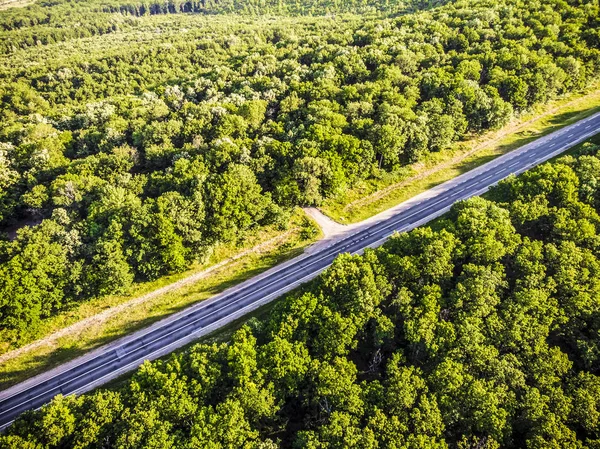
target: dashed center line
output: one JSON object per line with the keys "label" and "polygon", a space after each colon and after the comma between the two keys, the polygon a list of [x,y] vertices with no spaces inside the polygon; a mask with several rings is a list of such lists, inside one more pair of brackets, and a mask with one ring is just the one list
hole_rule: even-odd
{"label": "dashed center line", "polygon": [[445,199],[446,198],[442,198],[442,199],[430,205],[430,207],[432,207],[444,201]]}

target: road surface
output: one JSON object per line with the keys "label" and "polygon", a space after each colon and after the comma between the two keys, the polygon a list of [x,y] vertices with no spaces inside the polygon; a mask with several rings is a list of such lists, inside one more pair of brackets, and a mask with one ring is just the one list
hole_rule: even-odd
{"label": "road surface", "polygon": [[512,174],[518,174],[558,154],[600,132],[600,117],[599,113],[531,143],[416,197],[401,208],[401,212],[392,215],[339,240],[326,247],[292,260],[234,288],[109,345],[98,349],[83,357],[10,388],[0,393],[0,428],[6,427],[22,412],[40,407],[58,394],[68,395],[85,392],[138,367],[145,360],[151,360],[166,354],[261,306],[306,281],[315,277],[330,265],[336,256],[343,252],[360,253],[366,248],[379,246],[394,233],[412,229],[446,212],[453,203],[482,193],[502,179]]}

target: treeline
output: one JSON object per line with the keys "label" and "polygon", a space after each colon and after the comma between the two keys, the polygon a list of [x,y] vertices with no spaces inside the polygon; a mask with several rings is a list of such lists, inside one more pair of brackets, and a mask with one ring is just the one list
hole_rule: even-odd
{"label": "treeline", "polygon": [[252,0],[248,1],[234,0],[186,0],[162,2],[153,2],[137,1],[126,3],[117,0],[113,2],[105,2],[102,6],[102,11],[116,12],[138,16],[161,14],[192,13],[217,14],[238,13],[253,15],[318,15],[340,13],[374,13],[378,12],[395,13],[424,9],[442,4],[443,0],[431,1],[399,0],[375,0],[371,1],[357,0],[338,1],[334,0],[306,0],[302,1],[280,0]]}
{"label": "treeline", "polygon": [[89,297],[125,290],[134,280],[151,279],[184,269],[192,261],[207,257],[217,243],[233,241],[249,229],[269,223],[286,223],[285,211],[296,205],[316,205],[360,180],[419,161],[430,152],[443,151],[462,137],[504,125],[516,112],[584,86],[600,72],[600,55],[595,37],[600,9],[596,1],[570,4],[563,1],[531,2],[507,0],[463,2],[394,19],[333,21],[317,18],[287,30],[277,25],[244,25],[227,27],[167,35],[163,40],[137,40],[117,48],[65,57],[72,50],[60,47],[57,55],[31,50],[32,60],[8,59],[0,87],[0,226],[7,232],[0,244],[0,326],[17,340],[24,330],[35,329],[40,320]]}
{"label": "treeline", "polygon": [[93,19],[83,15],[73,14],[70,10],[65,12],[63,21],[75,21],[76,26],[65,27],[58,24],[50,25],[41,24],[28,28],[21,28],[10,31],[0,32],[0,50],[4,53],[9,53],[21,49],[38,46],[54,44],[75,39],[87,38],[122,31],[131,30],[137,22],[131,18],[105,13],[88,13],[93,15]]}
{"label": "treeline", "polygon": [[[140,17],[152,15],[193,13],[206,15],[225,14],[240,14],[248,16],[276,15],[303,16],[317,16],[329,14],[350,13],[380,15],[407,13],[430,8],[442,4],[448,0],[346,0],[342,1],[334,0],[210,0],[150,1],[136,0],[132,1],[112,0],[59,0],[55,1],[41,1],[23,8],[11,8],[0,13],[0,29],[8,33],[0,33],[0,49],[7,51],[38,45],[45,45],[72,39],[104,34],[131,29],[132,21],[126,17]],[[73,25],[65,27],[65,22]]]}
{"label": "treeline", "polygon": [[600,160],[597,146],[587,144],[581,157],[566,157],[501,183],[491,194],[491,200],[476,198],[456,204],[436,231],[426,227],[395,236],[382,248],[366,251],[364,256],[341,255],[331,267],[301,292],[283,299],[266,320],[253,320],[235,333],[229,343],[197,345],[162,362],[145,363],[125,386],[116,391],[101,390],[78,397],[58,398],[38,411],[26,413],[0,437],[1,448],[280,448],[427,448],[496,449],[599,448],[600,442]]}

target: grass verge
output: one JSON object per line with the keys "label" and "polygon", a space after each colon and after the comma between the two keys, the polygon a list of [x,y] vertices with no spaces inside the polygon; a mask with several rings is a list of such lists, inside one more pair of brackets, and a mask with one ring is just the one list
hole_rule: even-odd
{"label": "grass verge", "polygon": [[[0,366],[0,390],[82,355],[88,351],[110,342],[149,325],[169,315],[215,295],[280,263],[302,253],[305,248],[320,237],[320,232],[312,220],[307,219],[300,209],[293,214],[288,231],[265,228],[248,237],[242,246],[225,246],[218,249],[208,263],[196,265],[186,272],[162,278],[156,281],[137,285],[129,295],[103,297],[80,305],[72,310],[60,314],[46,321],[37,338],[44,338],[44,343],[2,362]],[[255,248],[261,244],[260,251],[247,251],[244,255],[221,266],[197,282],[190,283],[151,298],[144,302],[122,310],[105,320],[98,320],[56,339],[51,338],[53,333],[84,319],[95,316],[109,308],[116,307],[162,287],[194,275],[217,263],[230,258],[241,251]],[[10,348],[9,342],[3,341],[4,348]]]}
{"label": "grass verge", "polygon": [[339,196],[326,201],[320,209],[335,221],[344,224],[356,223],[403,202],[424,191],[473,169],[534,140],[600,111],[600,85],[596,84],[583,94],[568,96],[532,111],[498,131],[489,133],[469,141],[456,143],[451,149],[440,153],[432,153],[424,161],[402,168],[395,173],[382,175],[381,178],[363,181]]}

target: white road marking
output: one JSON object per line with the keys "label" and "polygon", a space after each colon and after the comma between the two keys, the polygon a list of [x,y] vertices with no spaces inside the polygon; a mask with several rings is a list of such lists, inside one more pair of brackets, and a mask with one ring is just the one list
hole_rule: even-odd
{"label": "white road marking", "polygon": [[444,201],[447,198],[442,198],[442,199],[430,205],[430,207],[432,207]]}

